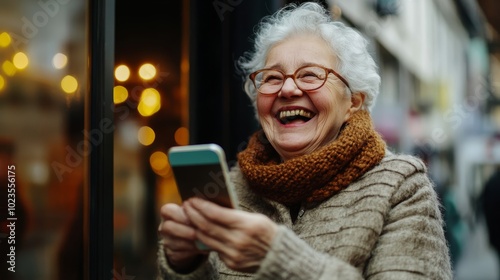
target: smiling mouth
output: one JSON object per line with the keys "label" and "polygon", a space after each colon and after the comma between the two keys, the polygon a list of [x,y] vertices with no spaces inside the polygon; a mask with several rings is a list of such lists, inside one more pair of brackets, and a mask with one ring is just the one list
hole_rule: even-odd
{"label": "smiling mouth", "polygon": [[295,121],[307,122],[308,121],[314,117],[314,113],[301,109],[296,109],[294,110],[286,110],[278,112],[277,117],[281,124],[287,124],[291,123]]}

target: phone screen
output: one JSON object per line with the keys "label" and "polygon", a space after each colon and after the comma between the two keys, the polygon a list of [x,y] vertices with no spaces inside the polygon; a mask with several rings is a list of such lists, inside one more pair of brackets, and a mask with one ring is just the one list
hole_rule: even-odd
{"label": "phone screen", "polygon": [[202,165],[176,166],[172,166],[176,182],[177,182],[179,192],[183,200],[195,196],[208,200],[223,206],[232,208],[231,201],[223,175],[222,167],[218,164],[204,164]]}

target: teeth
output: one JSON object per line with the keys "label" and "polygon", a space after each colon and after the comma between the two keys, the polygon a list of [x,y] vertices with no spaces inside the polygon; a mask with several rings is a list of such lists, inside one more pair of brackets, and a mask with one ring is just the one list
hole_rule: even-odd
{"label": "teeth", "polygon": [[280,111],[279,118],[281,119],[286,117],[297,116],[301,116],[309,118],[313,117],[311,116],[313,115],[309,112],[302,110],[297,109],[295,110]]}

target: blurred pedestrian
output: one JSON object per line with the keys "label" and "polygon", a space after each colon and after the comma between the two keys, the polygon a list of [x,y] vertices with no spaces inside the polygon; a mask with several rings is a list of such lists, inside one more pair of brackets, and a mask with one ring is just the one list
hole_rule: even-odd
{"label": "blurred pedestrian", "polygon": [[499,266],[498,267],[500,272],[500,219],[497,217],[500,212],[500,167],[498,167],[494,173],[487,181],[484,187],[481,198],[483,207],[483,211],[487,226],[488,230],[489,240],[491,245],[494,249],[496,251],[499,262]]}

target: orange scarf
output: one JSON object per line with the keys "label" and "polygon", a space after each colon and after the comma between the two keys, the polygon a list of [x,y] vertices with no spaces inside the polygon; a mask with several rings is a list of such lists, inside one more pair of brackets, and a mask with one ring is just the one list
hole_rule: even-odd
{"label": "orange scarf", "polygon": [[248,181],[251,189],[256,193],[266,198],[288,205],[304,202],[312,203],[324,201],[348,186],[381,161],[385,154],[385,143],[373,127],[370,115],[367,111],[361,110],[352,115],[350,119],[345,123],[337,139],[325,146],[311,153],[282,162],[278,154],[268,141],[262,130],[257,132],[252,136],[246,149],[238,154],[238,160],[242,173]]}

